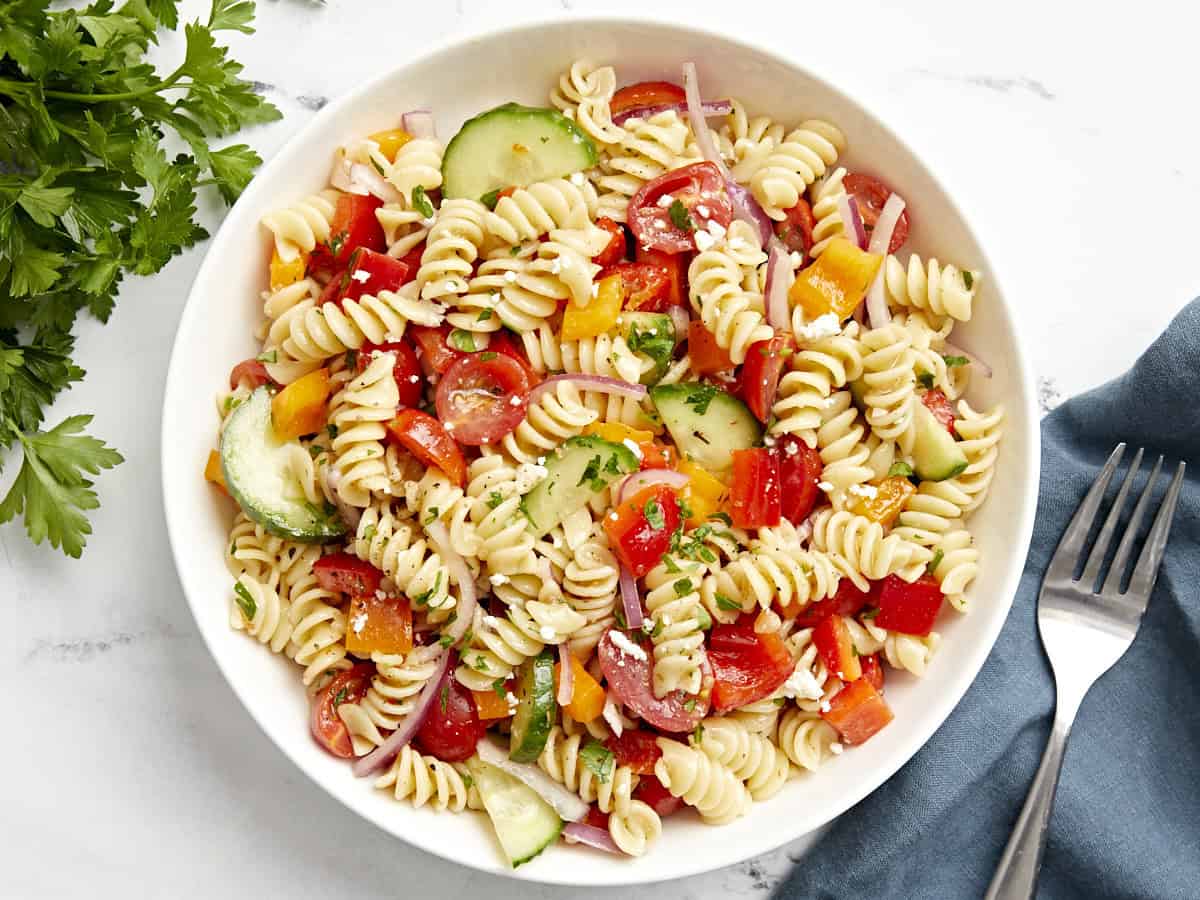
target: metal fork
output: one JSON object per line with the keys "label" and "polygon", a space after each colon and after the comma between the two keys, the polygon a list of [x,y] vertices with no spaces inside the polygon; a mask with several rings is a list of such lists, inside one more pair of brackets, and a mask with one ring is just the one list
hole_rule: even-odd
{"label": "metal fork", "polygon": [[1050,739],[1024,805],[986,895],[986,900],[1029,900],[1034,894],[1056,789],[1071,726],[1088,690],[1126,651],[1134,639],[1158,575],[1185,472],[1185,463],[1179,463],[1124,591],[1122,584],[1133,544],[1164,461],[1160,455],[1146,483],[1102,585],[1096,586],[1113,536],[1144,455],[1138,449],[1084,565],[1080,578],[1075,577],[1105,494],[1127,447],[1123,442],[1116,447],[1065,531],[1043,580],[1038,607],[1039,633],[1056,678],[1057,704]]}

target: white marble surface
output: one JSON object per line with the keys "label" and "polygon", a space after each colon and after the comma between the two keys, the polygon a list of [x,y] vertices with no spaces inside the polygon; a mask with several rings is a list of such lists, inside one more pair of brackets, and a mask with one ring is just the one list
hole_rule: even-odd
{"label": "white marble surface", "polygon": [[[0,746],[7,813],[0,818],[4,897],[229,897],[549,897],[555,890],[480,875],[408,848],[354,817],[306,781],[264,738],[224,684],[196,634],[171,563],[159,504],[159,411],[168,353],[186,292],[206,247],[200,247],[151,280],[128,280],[110,325],[80,324],[78,357],[90,376],[57,404],[53,416],[94,410],[96,432],[120,447],[128,462],[98,483],[103,503],[83,562],[31,547],[13,525],[0,528],[0,606],[9,624],[0,635],[0,656],[10,662],[5,737]],[[1014,302],[1026,318],[1045,403],[1051,404],[1119,373],[1200,287],[1192,250],[1200,198],[1200,136],[1189,69],[1200,15],[1192,5],[1145,2],[1099,17],[1095,5],[1016,1],[1003,4],[861,0],[841,19],[840,7],[739,0],[738,4],[673,0],[655,4],[660,13],[677,7],[680,20],[712,24],[794,54],[883,113],[949,183],[978,226]],[[312,116],[322,102],[425,45],[499,13],[489,0],[333,0],[325,7],[298,0],[260,0],[259,34],[235,42],[248,71],[287,116],[247,137],[267,157]],[[796,850],[785,848],[734,868],[670,884],[671,897],[766,896],[790,866]],[[501,11],[576,16],[603,10],[636,12],[646,1],[508,0]],[[628,900],[650,900],[655,887],[620,891]],[[617,891],[581,890],[574,895],[615,898]],[[166,40],[161,54],[172,59],[180,45]],[[220,222],[216,204],[204,212],[213,228]],[[193,17],[207,4],[185,0]]]}

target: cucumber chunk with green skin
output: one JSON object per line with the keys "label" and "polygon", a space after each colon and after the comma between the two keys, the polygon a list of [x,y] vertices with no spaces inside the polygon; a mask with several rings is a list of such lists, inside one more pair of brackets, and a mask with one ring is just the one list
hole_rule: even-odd
{"label": "cucumber chunk with green skin", "polygon": [[548,649],[524,662],[518,671],[517,698],[517,707],[511,723],[509,756],[511,760],[524,763],[535,762],[545,747],[557,713],[554,679],[554,665],[555,655]]}
{"label": "cucumber chunk with green skin", "polygon": [[919,399],[915,404],[914,422],[915,436],[912,453],[914,472],[920,480],[941,481],[954,477],[964,471],[968,464],[968,460],[958,443],[945,427]]}
{"label": "cucumber chunk with green skin", "polygon": [[467,121],[447,146],[443,159],[443,195],[448,198],[468,198],[478,200],[490,192],[514,186],[523,186],[553,178],[561,177],[593,167],[598,163],[597,151],[591,140],[576,124],[554,109],[528,107],[508,102]]}
{"label": "cucumber chunk with green skin", "polygon": [[271,415],[271,395],[266,385],[258,388],[228,416],[222,430],[219,450],[222,468],[228,490],[248,516],[273,535],[301,542],[320,543],[332,541],[344,535],[347,527],[334,508],[316,506],[308,502],[300,485],[291,472],[289,458],[297,446],[296,441],[281,441],[275,436]]}
{"label": "cucumber chunk with green skin", "polygon": [[664,424],[682,455],[714,474],[725,472],[732,467],[732,451],[752,448],[761,444],[762,426],[742,401],[713,386],[696,382],[656,386],[650,389],[650,396]]}
{"label": "cucumber chunk with green skin", "polygon": [[627,344],[632,352],[643,354],[654,362],[654,367],[641,376],[640,382],[645,385],[654,385],[664,376],[673,360],[677,341],[674,325],[669,315],[660,313],[638,312],[621,313],[620,320]]}
{"label": "cucumber chunk with green skin", "polygon": [[510,864],[514,868],[532,859],[557,840],[563,828],[563,821],[555,812],[534,790],[511,775],[473,756],[467,762],[468,769]]}
{"label": "cucumber chunk with green skin", "polygon": [[584,506],[596,492],[601,491],[617,478],[637,470],[640,464],[638,457],[626,446],[608,441],[596,436],[578,436],[567,439],[545,462],[546,477],[537,483],[522,500],[522,508],[536,537],[543,536],[570,515]]}

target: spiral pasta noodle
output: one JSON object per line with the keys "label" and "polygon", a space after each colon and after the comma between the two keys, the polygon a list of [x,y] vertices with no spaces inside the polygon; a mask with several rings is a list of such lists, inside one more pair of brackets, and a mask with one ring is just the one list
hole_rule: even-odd
{"label": "spiral pasta noodle", "polygon": [[710,718],[690,739],[691,746],[700,750],[715,762],[729,769],[745,786],[754,801],[764,801],[779,792],[789,778],[791,766],[788,758],[780,748],[768,738],[752,732],[742,723],[733,718]]}
{"label": "spiral pasta noodle", "polygon": [[391,501],[373,501],[363,512],[355,534],[354,553],[362,560],[369,562],[391,579],[398,591],[406,595],[416,607],[448,615],[457,602],[445,564],[436,549],[423,537],[418,525],[403,516]]}
{"label": "spiral pasta noodle", "polygon": [[893,256],[889,255],[884,262],[884,282],[888,302],[896,306],[927,310],[939,316],[949,316],[958,321],[970,321],[972,306],[981,274],[976,271],[961,270],[950,264],[942,266],[932,257],[924,261],[915,253],[909,257],[907,269]]}
{"label": "spiral pasta noodle", "polygon": [[355,754],[362,755],[385,741],[385,732],[393,731],[415,707],[417,698],[427,682],[436,673],[441,647],[435,646],[415,647],[407,654],[385,654],[377,652],[370,655],[377,671],[363,699],[356,703],[342,703],[337,708],[338,716],[348,728]]}
{"label": "spiral pasta noodle", "polygon": [[388,255],[394,258],[401,258],[406,256],[428,238],[429,230],[426,218],[421,212],[410,208],[406,203],[389,202],[376,210],[376,218],[384,232]]}
{"label": "spiral pasta noodle", "polygon": [[585,227],[594,219],[599,200],[594,185],[580,175],[577,179],[557,178],[518,188],[512,194],[499,198],[494,210],[486,215],[484,222],[487,233],[503,244],[515,245],[538,238],[556,229]]}
{"label": "spiral pasta noodle", "polygon": [[446,762],[418,752],[410,745],[405,745],[386,772],[375,781],[375,787],[390,792],[398,800],[409,800],[416,809],[428,805],[438,811],[460,812],[465,809],[480,810],[484,808],[477,791],[468,781],[469,776],[461,764]]}
{"label": "spiral pasta noodle", "polygon": [[828,553],[844,575],[852,579],[861,590],[868,590],[867,580],[880,580],[891,574],[898,574],[907,581],[916,580],[933,555],[926,548],[906,541],[896,534],[884,535],[882,526],[862,516],[845,511],[837,512],[827,509],[814,516],[812,541],[815,548]]}
{"label": "spiral pasta noodle", "polygon": [[810,448],[817,445],[817,429],[821,426],[822,414],[828,407],[827,402],[832,392],[859,378],[863,372],[863,357],[856,323],[850,323],[841,333],[808,344],[789,358],[787,371],[779,382],[773,412],[775,421],[771,428],[772,434],[791,434],[801,438]]}
{"label": "spiral pasta noodle", "polygon": [[705,327],[713,334],[717,344],[728,352],[731,360],[736,364],[743,363],[750,345],[773,337],[773,329],[765,322],[762,297],[747,293],[742,287],[742,272],[737,262],[721,249],[711,249],[698,254],[689,265],[689,295],[692,307],[699,315]]}
{"label": "spiral pasta noodle", "polygon": [[784,712],[780,721],[778,736],[779,746],[790,761],[795,765],[810,772],[816,771],[818,767],[834,755],[831,749],[838,741],[837,731],[815,713],[793,708]]}
{"label": "spiral pasta noodle", "polygon": [[785,127],[765,116],[749,117],[743,104],[734,98],[731,102],[731,111],[725,123],[717,133],[719,149],[729,165],[731,177],[740,184],[748,184],[766,162],[775,147],[782,143],[785,135]]}
{"label": "spiral pasta noodle", "polygon": [[527,406],[526,417],[502,442],[502,450],[515,462],[531,463],[545,457],[567,438],[580,434],[586,426],[597,420],[598,414],[587,406],[579,390],[569,382],[560,382]]}
{"label": "spiral pasta noodle", "polygon": [[856,408],[850,391],[836,391],[825,401],[827,406],[822,412],[822,422],[817,431],[816,442],[823,464],[821,485],[828,494],[836,507],[841,506],[847,493],[852,486],[864,484],[872,480],[877,474],[871,464],[872,451],[868,445],[866,431]]}
{"label": "spiral pasta noodle", "polygon": [[717,824],[727,823],[747,813],[752,799],[749,791],[732,771],[700,751],[670,739],[661,737],[656,741],[663,755],[655,764],[655,775],[669,792],[695,808],[706,822]]}
{"label": "spiral pasta noodle", "polygon": [[786,219],[786,212],[797,204],[808,187],[825,173],[826,169],[833,164],[845,147],[845,137],[833,124],[814,119],[803,122],[775,147],[755,173],[750,183],[750,188],[768,216],[779,221]]}
{"label": "spiral pasta noodle", "polygon": [[653,625],[651,640],[654,646],[653,686],[655,695],[661,697],[677,689],[693,695],[699,693],[701,686],[704,636],[700,620],[702,611],[699,590],[703,574],[700,566],[685,560],[669,565],[664,561],[647,572],[644,579],[647,592],[644,599],[649,618]]}
{"label": "spiral pasta noodle", "polygon": [[[242,630],[262,644],[267,645],[275,653],[280,653],[287,647],[292,632],[288,605],[271,584],[262,582],[246,573],[241,573],[235,581],[234,598],[230,602],[230,625],[236,630]],[[248,618],[242,605],[248,602],[252,605],[253,613]]]}
{"label": "spiral pasta noodle", "polygon": [[327,672],[349,666],[343,640],[346,633],[346,615],[329,601],[335,600],[333,595],[320,587],[310,570],[306,576],[293,584],[289,616],[292,627],[289,652],[297,663],[306,668],[301,680],[307,687]]}
{"label": "spiral pasta noodle", "polygon": [[560,77],[558,85],[550,97],[552,104],[570,118],[576,121],[587,134],[601,146],[616,144],[626,136],[626,131],[612,120],[611,104],[616,88],[616,74],[612,66],[598,66],[590,60],[582,59],[573,63],[569,70]]}
{"label": "spiral pasta noodle", "polygon": [[326,190],[287,206],[273,211],[262,218],[261,222],[274,236],[275,251],[281,260],[289,262],[295,259],[302,253],[311,253],[319,243],[323,243],[329,238],[331,223],[339,193],[333,190]]}
{"label": "spiral pasta noodle", "polygon": [[599,213],[622,223],[626,220],[629,199],[647,182],[669,171],[701,160],[688,126],[676,111],[664,111],[646,118],[632,118],[623,125],[626,134],[603,163],[596,183],[600,192]]}
{"label": "spiral pasta noodle", "polygon": [[387,180],[398,190],[408,204],[412,205],[413,192],[418,186],[429,192],[439,189],[442,185],[442,160],[444,148],[438,140],[431,138],[413,138],[400,147],[386,175]]}
{"label": "spiral pasta noodle", "polygon": [[774,600],[789,613],[795,613],[812,603],[835,594],[840,575],[834,560],[823,552],[793,547],[762,545],[740,555],[724,567],[714,579],[714,590],[745,613],[755,608],[768,609]]}
{"label": "spiral pasta noodle", "polygon": [[468,199],[452,199],[444,202],[438,211],[428,234],[426,248],[422,255],[416,283],[421,299],[436,300],[465,293],[468,288],[468,282],[486,236],[482,225],[488,210],[479,201]]}
{"label": "spiral pasta noodle", "polygon": [[883,440],[896,442],[905,453],[910,452],[915,433],[913,429],[916,379],[910,335],[907,330],[894,323],[865,332],[862,338],[863,360],[863,401],[866,407],[866,420],[874,432]]}
{"label": "spiral pasta noodle", "polygon": [[963,399],[959,404],[959,414],[955,421],[955,430],[960,439],[959,447],[967,457],[968,467],[953,480],[970,498],[963,512],[975,510],[986,497],[995,473],[995,466],[998,453],[997,445],[1002,435],[1002,425],[1005,413],[1003,406],[999,405],[986,412],[977,412]]}
{"label": "spiral pasta noodle", "polygon": [[[394,417],[399,403],[399,393],[393,375],[395,353],[376,353],[361,374],[348,380],[333,398],[329,415],[333,435],[331,446],[334,458],[333,468],[338,474],[337,494],[351,506],[364,507],[370,503],[373,493],[386,493],[390,486],[384,461],[383,441],[386,435],[385,423]],[[351,373],[343,371],[334,378],[346,379]]]}

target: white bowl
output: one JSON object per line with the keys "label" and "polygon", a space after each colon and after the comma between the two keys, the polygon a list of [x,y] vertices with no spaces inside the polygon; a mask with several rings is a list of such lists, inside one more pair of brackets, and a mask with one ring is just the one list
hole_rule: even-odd
{"label": "white bowl", "polygon": [[[508,28],[448,44],[383,75],[328,106],[266,165],[228,215],[196,277],[175,341],[165,393],[163,421],[163,489],[168,529],[179,574],[198,626],[219,667],[248,711],[288,758],[335,798],[391,834],[427,850],[488,872],[575,886],[649,882],[707,871],[766,852],[825,824],[873,791],[915,754],[951,712],[981,668],[1005,620],[1025,559],[1036,501],[1039,465],[1038,419],[1031,373],[1011,309],[1005,303],[996,273],[955,201],[903,142],[859,103],[792,61],[720,35],[690,27],[620,18],[574,18]],[[650,78],[679,79],[679,64],[695,59],[706,97],[736,96],[756,111],[792,124],[815,115],[835,122],[848,136],[847,165],[884,176],[908,201],[913,223],[909,247],[985,273],[973,321],[961,329],[965,343],[995,366],[992,379],[977,379],[970,397],[981,405],[1003,401],[1008,415],[992,496],[971,522],[983,560],[970,615],[942,614],[943,642],[925,678],[889,677],[888,696],[896,720],[872,741],[827,763],[815,776],[795,777],[779,795],[730,825],[714,829],[685,814],[666,820],[662,837],[647,855],[635,860],[559,845],[513,873],[504,863],[484,818],[416,810],[353,776],[349,765],[324,753],[309,736],[306,699],[296,667],[228,627],[230,584],[222,557],[233,509],[200,476],[215,436],[213,401],[233,363],[257,352],[254,338],[270,245],[257,220],[270,208],[323,187],[334,148],[350,137],[396,126],[400,111],[425,105],[435,110],[440,134],[447,139],[467,117],[510,99],[541,106],[559,74],[581,55],[615,65],[622,84]]]}

